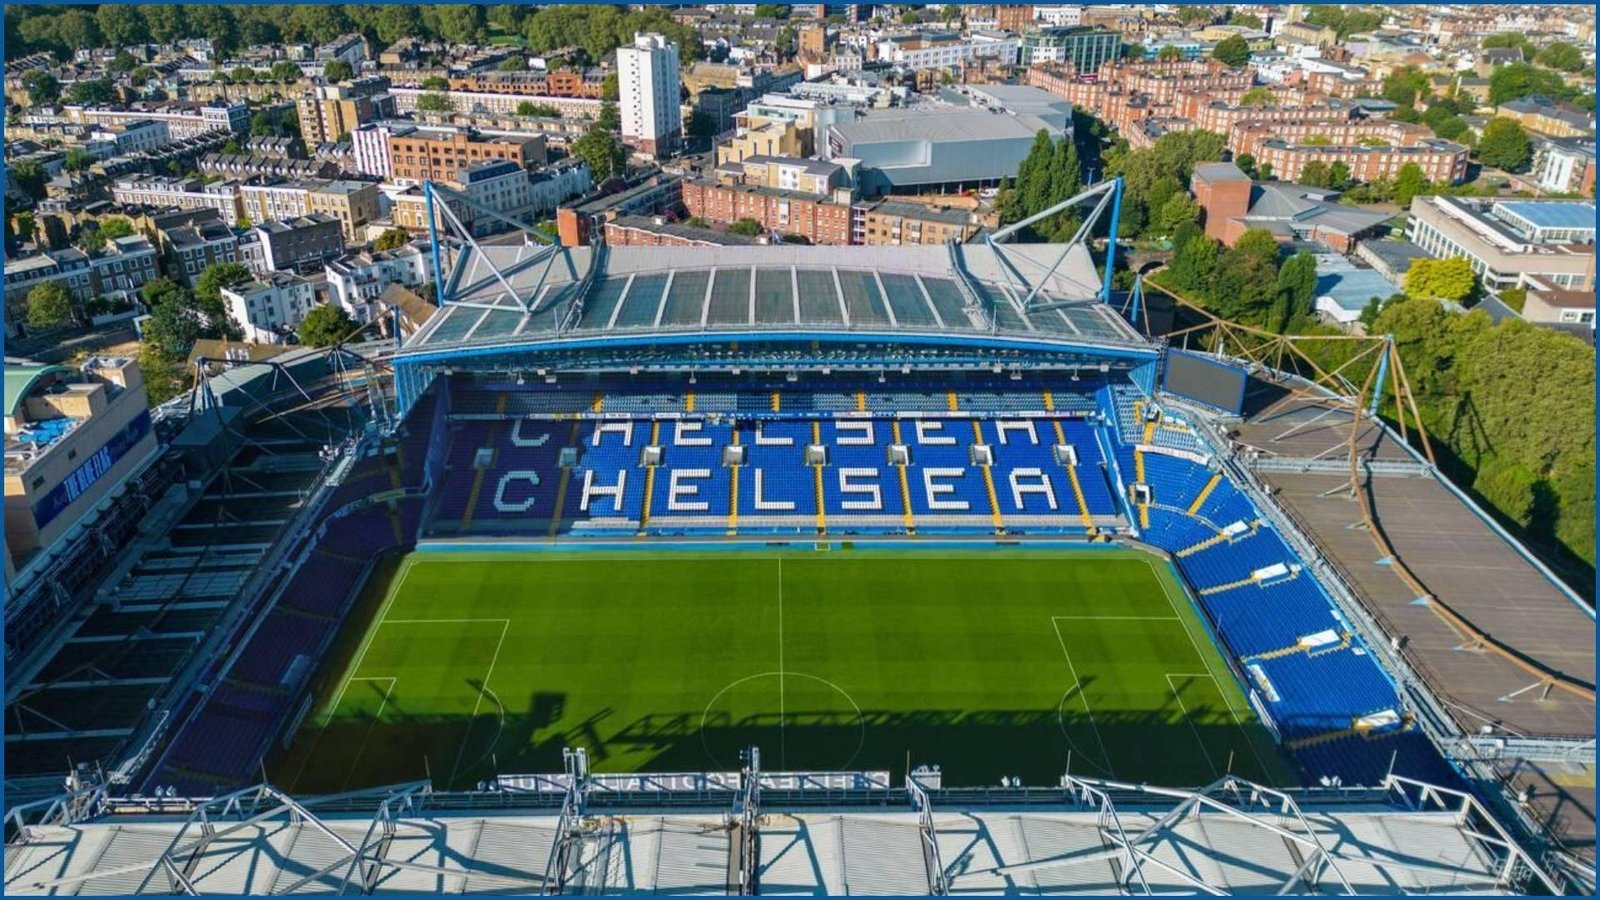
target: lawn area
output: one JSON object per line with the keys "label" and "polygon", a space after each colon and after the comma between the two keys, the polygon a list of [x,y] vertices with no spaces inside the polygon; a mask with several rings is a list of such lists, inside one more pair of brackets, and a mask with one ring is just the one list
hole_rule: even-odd
{"label": "lawn area", "polygon": [[294,791],[318,793],[430,777],[437,786],[468,786],[496,774],[560,771],[563,746],[586,747],[595,771],[737,770],[741,748],[760,745],[766,770],[888,769],[898,781],[908,765],[938,764],[948,785],[992,784],[1008,774],[1033,784],[1053,784],[1062,772],[1175,785],[1204,784],[1226,770],[1271,783],[1286,783],[1287,770],[1167,568],[1135,551],[759,551],[696,555],[664,551],[629,553],[415,553],[406,559],[388,585],[374,585],[318,678],[315,704],[289,749],[267,762],[271,778]]}

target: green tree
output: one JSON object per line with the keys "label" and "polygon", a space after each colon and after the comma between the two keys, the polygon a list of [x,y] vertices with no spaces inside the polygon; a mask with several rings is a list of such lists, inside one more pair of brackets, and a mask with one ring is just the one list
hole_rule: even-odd
{"label": "green tree", "polygon": [[1382,303],[1378,297],[1372,297],[1362,311],[1360,315],[1359,320],[1365,332],[1370,334],[1382,310]]}
{"label": "green tree", "polygon": [[1336,160],[1328,166],[1328,187],[1337,190],[1342,191],[1350,187],[1354,183],[1349,165],[1340,160]]}
{"label": "green tree", "polygon": [[1576,72],[1584,69],[1584,61],[1582,51],[1577,47],[1568,43],[1558,41],[1550,44],[1540,51],[1535,59],[1539,64],[1565,72]]}
{"label": "green tree", "polygon": [[37,286],[28,291],[26,321],[30,328],[46,330],[62,327],[72,321],[75,311],[75,305],[69,291],[60,282],[50,281]]}
{"label": "green tree", "polygon": [[1176,289],[1191,293],[1202,293],[1215,276],[1220,259],[1219,243],[1202,234],[1190,238],[1179,246],[1167,268],[1167,276]]}
{"label": "green tree", "polygon": [[1259,30],[1264,27],[1263,21],[1255,14],[1238,12],[1237,9],[1229,15],[1228,24],[1246,28]]}
{"label": "green tree", "polygon": [[729,233],[752,237],[760,236],[765,233],[765,228],[758,221],[748,218],[741,218],[731,223],[727,229]]}
{"label": "green tree", "polygon": [[1562,99],[1570,97],[1573,93],[1567,86],[1559,73],[1526,63],[1514,63],[1496,68],[1490,75],[1489,103],[1496,106],[1531,95],[1540,94]]}
{"label": "green tree", "polygon": [[102,4],[95,11],[95,20],[106,45],[122,47],[145,43],[149,40],[150,34],[144,19],[143,8],[133,5],[111,4]]}
{"label": "green tree", "polygon": [[599,117],[595,120],[597,127],[609,132],[620,132],[621,124],[620,112],[615,104],[607,101],[602,101]]}
{"label": "green tree", "polygon": [[1429,184],[1421,169],[1416,163],[1408,162],[1401,167],[1397,174],[1394,182],[1395,202],[1404,208],[1409,208],[1412,201],[1415,197],[1426,193],[1429,189]]}
{"label": "green tree", "polygon": [[554,118],[560,116],[560,111],[555,107],[548,104],[538,104],[531,101],[526,100],[519,102],[516,111],[516,115],[524,117],[545,117]]}
{"label": "green tree", "polygon": [[421,86],[424,91],[438,92],[449,91],[449,80],[442,76],[429,76],[422,80]]}
{"label": "green tree", "polygon": [[79,147],[73,147],[68,149],[62,166],[67,170],[74,172],[80,172],[88,169],[95,162],[94,157],[85,150]]}
{"label": "green tree", "polygon": [[226,309],[220,293],[222,289],[234,287],[253,281],[253,275],[243,264],[224,262],[210,265],[200,273],[195,282],[194,296],[199,302],[199,310],[209,317],[226,316]]}
{"label": "green tree", "polygon": [[[333,83],[347,81],[354,77],[354,69],[349,62],[339,59],[327,61],[323,68],[323,76],[326,81]],[[273,73],[277,71],[275,65]]]}
{"label": "green tree", "polygon": [[1181,59],[1183,55],[1183,51],[1174,45],[1168,44],[1161,47],[1156,54],[1156,60],[1161,61],[1172,61]]}
{"label": "green tree", "polygon": [[1389,73],[1383,80],[1383,98],[1402,107],[1412,107],[1418,98],[1426,96],[1431,86],[1428,77],[1412,66],[1402,66]]}
{"label": "green tree", "polygon": [[1418,259],[1413,262],[1405,275],[1404,284],[1405,293],[1410,297],[1439,299],[1461,303],[1472,297],[1476,289],[1476,277],[1467,259],[1461,256],[1444,259]]}
{"label": "green tree", "polygon": [[758,4],[755,9],[755,14],[757,18],[771,19],[778,19],[787,18],[790,12],[789,7],[785,4]]}
{"label": "green tree", "polygon": [[498,70],[504,72],[522,72],[528,70],[527,58],[519,54],[510,57],[505,60],[498,66]]}
{"label": "green tree", "polygon": [[1166,236],[1172,235],[1184,224],[1197,222],[1201,211],[1197,203],[1185,193],[1174,193],[1160,207],[1156,208],[1150,226],[1151,232]]}
{"label": "green tree", "polygon": [[118,74],[127,74],[138,66],[138,61],[126,48],[118,51],[107,67],[108,71]]}
{"label": "green tree", "polygon": [[1274,95],[1270,88],[1264,87],[1259,87],[1246,91],[1240,98],[1239,105],[1246,107],[1259,107],[1271,105],[1274,101]]}
{"label": "green tree", "polygon": [[123,218],[111,218],[101,222],[99,231],[103,238],[110,240],[132,236],[136,233],[131,221]]}
{"label": "green tree", "polygon": [[386,45],[394,43],[404,37],[416,35],[423,30],[421,14],[415,6],[394,4],[379,7],[371,22],[379,41]]}
{"label": "green tree", "polygon": [[1217,43],[1214,47],[1211,54],[1212,58],[1233,68],[1241,68],[1247,63],[1250,57],[1250,49],[1247,41],[1243,36],[1235,34],[1228,37]]}
{"label": "green tree", "polygon": [[1532,43],[1525,35],[1515,32],[1509,32],[1491,35],[1483,39],[1480,46],[1484,49],[1514,48],[1520,50],[1524,62],[1532,57],[1536,52]]}
{"label": "green tree", "polygon": [[1192,28],[1207,25],[1215,21],[1216,16],[1214,10],[1207,6],[1197,5],[1193,6],[1182,6],[1178,8],[1177,16],[1179,20],[1185,27]]}
{"label": "green tree", "polygon": [[34,216],[31,212],[22,212],[12,217],[12,230],[18,242],[27,242],[33,240],[36,222]]}
{"label": "green tree", "polygon": [[1137,62],[1143,60],[1148,52],[1146,47],[1142,44],[1127,43],[1123,45],[1123,56],[1128,60]]}
{"label": "green tree", "polygon": [[384,251],[401,248],[409,244],[411,239],[409,233],[403,229],[393,228],[384,231],[373,243],[373,249],[377,251]]}
{"label": "green tree", "polygon": [[45,187],[48,177],[43,168],[37,160],[29,159],[23,159],[10,166],[9,171],[11,178],[23,191],[36,200],[41,199],[46,195]]}
{"label": "green tree", "polygon": [[[293,62],[281,59],[273,64],[270,71],[270,75],[273,81],[284,83],[290,83],[298,81],[302,76],[302,71],[298,65]],[[327,70],[325,66],[324,77],[328,76]]]}
{"label": "green tree", "polygon": [[598,184],[610,178],[624,174],[626,167],[627,151],[613,132],[599,127],[591,127],[585,134],[572,143],[572,154],[587,163],[594,181]]}
{"label": "green tree", "polygon": [[899,21],[903,25],[910,26],[919,24],[921,21],[921,15],[915,10],[907,10],[901,16]]}
{"label": "green tree", "polygon": [[615,72],[609,72],[602,78],[601,97],[603,102],[615,103],[620,100],[619,75]]}
{"label": "green tree", "polygon": [[1233,246],[1221,255],[1214,278],[1209,286],[1208,298],[1218,315],[1229,320],[1264,325],[1277,299],[1278,243],[1271,233],[1261,229],[1248,229]]}
{"label": "green tree", "polygon": [[340,305],[330,303],[317,306],[308,312],[299,325],[298,334],[302,344],[312,347],[325,347],[332,346],[348,339],[356,331],[357,323]]}
{"label": "green tree", "polygon": [[1304,164],[1296,181],[1301,184],[1313,187],[1328,187],[1330,183],[1329,166],[1317,159]]}
{"label": "green tree", "polygon": [[1248,177],[1255,179],[1258,174],[1256,160],[1252,153],[1241,153],[1233,161],[1236,166]]}
{"label": "green tree", "polygon": [[1271,324],[1271,329],[1282,333],[1291,331],[1294,324],[1311,318],[1314,312],[1313,304],[1317,279],[1315,258],[1309,253],[1301,251],[1284,262],[1278,273],[1277,286],[1279,302],[1275,310],[1276,321]]}
{"label": "green tree", "polygon": [[1505,117],[1496,117],[1485,126],[1477,146],[1477,156],[1484,165],[1510,172],[1522,171],[1532,159],[1531,141],[1527,133],[1519,122]]}
{"label": "green tree", "polygon": [[55,27],[56,32],[62,41],[72,50],[87,50],[101,46],[102,38],[94,16],[82,9],[71,9],[57,16]]}
{"label": "green tree", "polygon": [[61,95],[61,87],[59,82],[48,69],[37,68],[25,72],[21,77],[21,84],[28,94],[30,101],[37,105],[47,105],[55,103]]}
{"label": "green tree", "polygon": [[103,79],[86,80],[73,83],[67,92],[68,100],[74,104],[89,105],[102,105],[115,102],[117,98],[117,92],[112,82],[108,79]]}
{"label": "green tree", "polygon": [[452,112],[455,106],[447,94],[433,92],[427,92],[418,96],[415,109],[420,112]]}

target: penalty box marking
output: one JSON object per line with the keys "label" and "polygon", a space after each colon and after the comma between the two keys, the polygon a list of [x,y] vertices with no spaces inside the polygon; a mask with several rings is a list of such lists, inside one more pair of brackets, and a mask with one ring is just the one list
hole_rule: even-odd
{"label": "penalty box marking", "polygon": [[[1143,560],[1161,585],[1163,595],[1182,625],[1203,666],[1207,669],[1224,703],[1244,739],[1246,745],[1264,773],[1268,771],[1268,766],[1258,751],[1247,729],[1239,711],[1230,700],[1228,692],[1223,685],[1223,680],[1215,674],[1215,665],[1206,655],[1195,637],[1187,620],[1183,618],[1172,595],[1168,579],[1163,577],[1148,557]],[[1219,655],[1228,652],[1225,646],[1217,646],[1213,644]],[[1204,615],[1203,611],[1194,609],[1195,615]]]}
{"label": "penalty box marking", "polygon": [[1082,684],[1073,664],[1063,636],[1056,622],[1057,617],[1051,616],[1052,628],[1056,635],[1073,681],[1067,690],[1076,692],[1087,714],[1101,752],[1101,760],[1105,770],[1115,779],[1115,774],[1112,768],[1108,751],[1104,742]]}

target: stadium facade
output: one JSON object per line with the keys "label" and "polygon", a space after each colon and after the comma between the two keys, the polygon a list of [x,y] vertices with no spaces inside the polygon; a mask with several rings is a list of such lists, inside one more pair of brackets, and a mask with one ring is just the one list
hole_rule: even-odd
{"label": "stadium facade", "polygon": [[[555,248],[533,233],[496,243],[475,240],[450,209],[466,199],[428,184],[436,271],[447,272],[437,314],[360,375],[342,350],[246,375],[246,366],[196,391],[195,423],[261,421],[322,404],[313,382],[371,419],[329,435],[291,533],[273,541],[210,652],[197,656],[160,716],[129,730],[113,779],[75,772],[66,795],[14,810],[8,826],[7,892],[105,889],[207,892],[539,890],[547,893],[663,889],[697,893],[1013,891],[1556,892],[1585,882],[1584,864],[1568,865],[1495,798],[1478,795],[1482,749],[1359,603],[1336,570],[1237,457],[1228,435],[1252,378],[1327,400],[1327,392],[1287,375],[1172,348],[1143,330],[1140,292],[1111,301],[1112,259],[1094,259],[1092,233],[1115,230],[1121,182],[1108,181],[1064,203],[1087,211],[1077,239],[1060,245],[1010,244],[1016,225],[969,244],[934,247]],[[1301,788],[1279,791],[1229,775],[1200,790],[1171,790],[1065,775],[1055,786],[947,789],[939,772],[766,772],[754,746],[739,772],[597,775],[576,746],[562,774],[497,775],[471,791],[421,784],[301,801],[261,784],[262,759],[305,724],[313,672],[384,556],[416,547],[514,548],[553,541],[571,547],[769,544],[928,547],[942,542],[1134,546],[1164,558],[1180,577],[1239,689],[1292,764]],[[1548,751],[1585,754],[1581,740]]]}

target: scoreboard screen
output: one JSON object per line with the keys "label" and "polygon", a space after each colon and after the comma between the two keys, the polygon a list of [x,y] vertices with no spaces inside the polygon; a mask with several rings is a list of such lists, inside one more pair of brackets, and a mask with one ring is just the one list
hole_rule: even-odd
{"label": "scoreboard screen", "polygon": [[1167,354],[1162,386],[1167,392],[1235,414],[1242,414],[1248,373],[1243,369],[1208,356],[1171,349]]}

